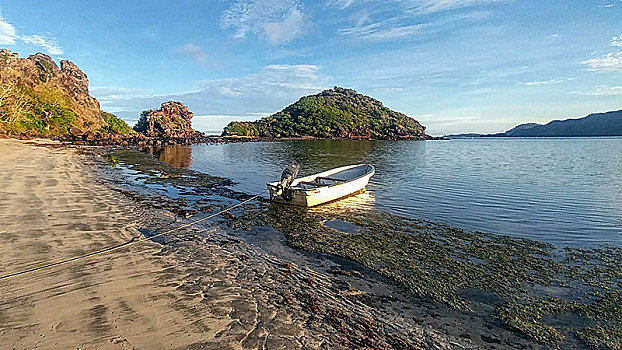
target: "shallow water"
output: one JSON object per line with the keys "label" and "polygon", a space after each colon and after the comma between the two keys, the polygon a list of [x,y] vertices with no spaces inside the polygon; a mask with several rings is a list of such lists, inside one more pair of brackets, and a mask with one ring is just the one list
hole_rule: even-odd
{"label": "shallow water", "polygon": [[[378,171],[371,181],[367,192],[332,205],[349,205],[373,207],[400,215],[451,224],[466,229],[540,240],[560,245],[591,247],[602,245],[622,246],[622,138],[527,138],[523,139],[470,139],[443,141],[333,141],[329,140],[192,145],[191,152],[167,150],[163,160],[213,175],[233,179],[235,190],[266,195],[265,183],[279,178],[281,172],[292,159],[302,164],[301,176],[330,168],[353,163],[371,163]],[[312,210],[328,210],[322,207]]]}

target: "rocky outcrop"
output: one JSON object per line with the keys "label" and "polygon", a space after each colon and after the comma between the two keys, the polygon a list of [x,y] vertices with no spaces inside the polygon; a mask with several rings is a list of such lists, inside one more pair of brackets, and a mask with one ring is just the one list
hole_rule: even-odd
{"label": "rocky outcrop", "polygon": [[88,87],[89,82],[86,74],[72,62],[65,60],[60,61],[60,68],[50,56],[42,53],[31,54],[28,58],[19,58],[19,55],[3,48],[0,52],[0,86],[6,93],[0,105],[0,128],[15,132],[26,131],[44,135],[55,135],[67,133],[67,127],[76,127],[86,130],[95,131],[106,125],[100,114],[100,106],[98,101],[89,94]]}
{"label": "rocky outcrop", "polygon": [[320,138],[355,139],[385,139],[389,140],[408,139],[418,140],[429,138],[425,133],[425,127],[412,118],[402,113],[394,111],[386,107],[379,101],[371,97],[360,94],[354,90],[337,87],[323,91],[316,95],[306,96],[279,112],[270,116],[254,122],[232,122],[225,129],[222,135],[227,136],[235,135],[268,138],[303,138],[307,137]]}
{"label": "rocky outcrop", "polygon": [[148,137],[167,138],[194,138],[203,134],[191,128],[191,120],[194,115],[182,102],[173,101],[169,101],[161,104],[160,108],[156,110],[143,111],[137,123],[134,127],[134,130],[143,134]]}

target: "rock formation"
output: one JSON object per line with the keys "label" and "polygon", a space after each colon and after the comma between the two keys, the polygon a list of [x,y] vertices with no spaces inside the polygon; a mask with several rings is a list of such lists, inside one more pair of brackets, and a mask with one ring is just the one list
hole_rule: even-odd
{"label": "rock formation", "polygon": [[181,102],[173,101],[169,101],[161,104],[160,108],[156,110],[143,111],[137,123],[134,127],[134,130],[143,134],[148,137],[167,138],[194,138],[203,134],[191,128],[191,120],[194,114]]}
{"label": "rock formation", "polygon": [[0,97],[0,129],[4,128],[14,132],[29,131],[45,135],[55,135],[67,133],[67,127],[75,127],[89,131],[95,131],[106,125],[101,115],[99,102],[89,94],[88,87],[89,82],[87,76],[73,62],[62,60],[59,67],[50,56],[42,53],[33,54],[26,58],[19,58],[18,54],[5,49],[0,49],[0,86],[6,95]]}
{"label": "rock formation", "polygon": [[303,97],[296,102],[277,113],[270,116],[254,122],[232,122],[225,129],[222,135],[252,136],[270,138],[314,137],[319,138],[363,139],[386,139],[390,140],[405,139],[423,139],[427,138],[424,127],[414,119],[385,107],[379,100],[357,93],[355,90],[335,87],[315,95]]}

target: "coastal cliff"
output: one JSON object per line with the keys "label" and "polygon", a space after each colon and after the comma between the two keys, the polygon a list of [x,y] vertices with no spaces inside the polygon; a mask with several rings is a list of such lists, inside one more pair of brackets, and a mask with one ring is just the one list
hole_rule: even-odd
{"label": "coastal cliff", "polygon": [[389,140],[406,139],[426,139],[425,127],[414,119],[402,113],[391,110],[374,98],[360,94],[354,90],[337,87],[316,94],[303,97],[283,110],[265,118],[252,122],[231,122],[224,129],[223,136],[248,136],[264,138],[290,138],[303,137],[326,138],[359,139],[385,139]]}
{"label": "coastal cliff", "polygon": [[51,57],[42,53],[37,53],[21,59],[18,54],[5,49],[0,49],[0,131],[8,134],[27,132],[35,135],[50,136],[67,134],[70,128],[76,128],[83,132],[101,132],[128,133],[132,132],[125,122],[113,115],[101,111],[99,102],[89,94],[89,81],[87,76],[77,65],[67,60],[60,60],[60,68]]}

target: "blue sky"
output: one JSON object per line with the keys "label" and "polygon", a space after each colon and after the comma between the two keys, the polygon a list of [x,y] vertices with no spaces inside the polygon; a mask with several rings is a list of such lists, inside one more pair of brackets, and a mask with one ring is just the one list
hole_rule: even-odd
{"label": "blue sky", "polygon": [[385,105],[417,119],[434,135],[467,132],[500,132],[524,122],[546,122],[552,119],[579,117],[595,112],[622,109],[622,0],[571,0],[567,1],[497,0],[270,0],[88,1],[0,0],[0,45],[25,56],[38,52],[73,61],[89,75],[91,93],[99,99],[103,110],[116,113],[131,123],[135,122],[141,110],[157,107],[168,99],[184,101],[195,114],[194,126],[203,131],[218,131],[230,120],[252,120],[274,113],[304,95],[315,93],[335,85],[354,89],[383,101]]}

